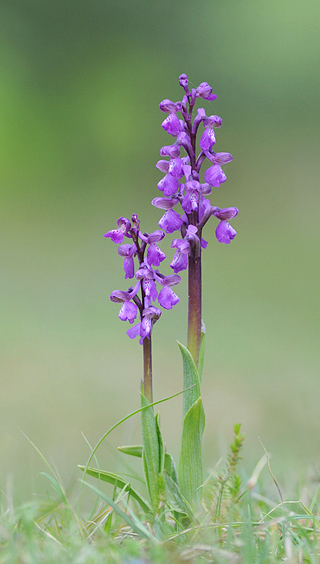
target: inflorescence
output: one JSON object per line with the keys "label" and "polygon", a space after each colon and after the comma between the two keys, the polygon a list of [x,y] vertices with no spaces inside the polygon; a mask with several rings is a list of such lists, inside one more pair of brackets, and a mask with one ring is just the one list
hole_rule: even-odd
{"label": "inflorescence", "polygon": [[[135,213],[129,221],[125,216],[118,219],[117,228],[104,235],[119,245],[118,252],[124,259],[125,279],[136,279],[137,283],[126,291],[114,290],[109,298],[114,302],[122,304],[118,318],[133,324],[139,312],[140,321],[126,332],[131,339],[140,336],[140,344],[146,338],[150,339],[153,325],[160,317],[161,311],[155,303],[165,309],[170,309],[180,301],[172,288],[182,280],[177,273],[187,269],[190,257],[194,260],[201,255],[201,249],[207,248],[207,242],[202,237],[202,231],[205,225],[212,216],[220,220],[215,232],[217,241],[228,244],[235,238],[236,231],[228,222],[238,215],[238,208],[232,207],[223,209],[211,205],[209,198],[213,187],[217,188],[227,180],[222,166],[232,161],[232,155],[224,152],[216,153],[213,149],[216,142],[215,130],[221,127],[222,119],[215,115],[206,116],[205,108],[198,108],[196,116],[192,116],[197,97],[211,102],[217,98],[208,83],[204,82],[195,89],[189,90],[187,75],[183,73],[179,78],[179,83],[185,93],[181,101],[176,102],[166,99],[159,104],[160,110],[168,114],[162,125],[163,129],[175,139],[174,144],[161,147],[160,156],[169,158],[159,160],[155,166],[165,175],[157,185],[163,196],[154,198],[151,204],[166,211],[159,221],[159,229],[150,234],[140,231],[140,221]],[[175,238],[170,246],[176,250],[170,266],[175,274],[165,276],[157,269],[166,257],[157,244],[167,235],[179,231],[182,238]],[[200,182],[200,170],[206,159],[211,163],[204,173],[204,182]],[[200,150],[197,155],[196,139],[201,122],[204,127],[199,143]],[[173,209],[179,205],[182,209],[182,214]],[[123,244],[124,238],[130,239],[130,243]],[[135,258],[138,267],[135,271]],[[182,151],[186,152],[184,156],[180,156]],[[182,119],[177,118],[180,112]]]}

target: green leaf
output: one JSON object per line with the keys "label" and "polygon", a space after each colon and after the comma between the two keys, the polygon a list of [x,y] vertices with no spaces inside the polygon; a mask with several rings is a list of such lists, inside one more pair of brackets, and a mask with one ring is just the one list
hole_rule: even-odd
{"label": "green leaf", "polygon": [[146,538],[154,542],[157,540],[151,534],[146,527],[145,527],[136,519],[131,519],[126,513],[122,511],[116,503],[102,492],[95,487],[90,484],[86,482],[82,481],[82,483],[88,487],[93,491],[101,498],[108,503],[123,520],[128,525],[132,528],[133,531],[141,537]]}
{"label": "green leaf", "polygon": [[172,480],[178,484],[178,477],[175,464],[173,457],[169,453],[165,453],[164,458],[164,468],[168,474],[172,479]]}
{"label": "green leaf", "polygon": [[164,474],[164,478],[167,494],[167,496],[171,502],[171,506],[173,510],[178,511],[184,515],[187,515],[192,520],[193,514],[192,508],[181,492],[177,483],[173,480],[169,474],[165,470]]}
{"label": "green leaf", "polygon": [[158,412],[155,417],[156,428],[157,432],[159,448],[159,473],[161,474],[163,470],[164,466],[164,448],[162,436],[160,428],[160,412]]}
{"label": "green leaf", "polygon": [[141,445],[133,445],[131,446],[125,446],[117,447],[117,451],[118,450],[123,453],[128,455],[137,457],[142,458],[143,446]]}
{"label": "green leaf", "polygon": [[82,471],[86,470],[86,474],[105,482],[109,483],[116,487],[123,489],[128,492],[131,497],[137,501],[145,513],[148,514],[152,513],[152,509],[148,502],[129,484],[125,481],[122,477],[112,473],[90,467],[86,468],[85,466],[77,465]]}
{"label": "green leaf", "polygon": [[141,406],[144,407],[149,406],[148,408],[141,411],[141,425],[143,444],[143,463],[147,485],[152,506],[157,509],[159,502],[159,483],[158,478],[161,465],[160,455],[159,438],[156,421],[153,410],[145,396],[141,392]]}
{"label": "green leaf", "polygon": [[201,383],[204,360],[205,346],[205,327],[203,322],[202,321],[201,334],[201,338],[199,356],[198,371],[200,383]]}
{"label": "green leaf", "polygon": [[200,388],[200,383],[199,374],[192,356],[189,350],[179,342],[178,343],[182,356],[183,362],[183,385],[184,389],[189,388],[183,395],[183,420],[191,407],[198,399],[201,395]]}
{"label": "green leaf", "polygon": [[55,490],[58,494],[61,499],[64,503],[67,503],[66,497],[60,485],[55,478],[54,478],[47,473],[45,472],[40,472],[39,474],[44,476],[48,479]]}
{"label": "green leaf", "polygon": [[178,476],[180,488],[183,495],[191,505],[198,501],[201,497],[201,493],[199,489],[202,485],[202,437],[205,417],[201,397],[191,406],[184,419],[183,424],[181,447]]}

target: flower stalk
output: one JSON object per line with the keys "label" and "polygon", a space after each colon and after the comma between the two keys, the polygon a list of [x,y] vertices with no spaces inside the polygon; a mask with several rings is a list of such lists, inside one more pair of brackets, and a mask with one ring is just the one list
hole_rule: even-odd
{"label": "flower stalk", "polygon": [[202,300],[201,259],[201,250],[198,256],[194,256],[194,254],[189,254],[188,267],[188,337],[187,346],[192,355],[197,367],[198,365],[201,340]]}

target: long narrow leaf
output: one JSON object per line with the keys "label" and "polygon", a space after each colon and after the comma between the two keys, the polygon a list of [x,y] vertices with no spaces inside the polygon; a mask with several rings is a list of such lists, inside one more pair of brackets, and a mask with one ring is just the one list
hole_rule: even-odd
{"label": "long narrow leaf", "polygon": [[116,503],[102,492],[92,485],[87,482],[81,480],[82,484],[86,485],[88,487],[93,491],[101,498],[108,503],[123,520],[126,524],[130,526],[134,532],[140,536],[149,540],[155,541],[156,540],[146,528],[140,523],[136,520],[133,521],[127,514],[122,511]]}
{"label": "long narrow leaf", "polygon": [[205,327],[202,321],[201,336],[200,349],[199,354],[198,371],[200,383],[201,383],[202,378],[203,366],[204,362],[205,344]]}
{"label": "long narrow leaf", "polygon": [[173,480],[169,474],[165,470],[164,475],[164,479],[167,493],[168,497],[172,500],[174,504],[173,509],[177,510],[187,516],[191,519],[193,518],[193,513],[192,509],[190,505],[183,495],[179,488],[178,484]]}
{"label": "long narrow leaf", "polygon": [[128,455],[137,457],[142,458],[143,446],[141,445],[134,445],[130,446],[123,446],[119,447],[118,445],[117,450],[118,450],[123,453]]}
{"label": "long narrow leaf", "polygon": [[[141,412],[146,409],[148,409],[149,405],[145,405],[147,406],[142,407],[132,412],[120,420],[109,429],[99,440],[91,452],[86,464],[87,469],[89,466],[91,461],[98,449],[106,438],[108,436],[120,425],[127,420],[133,416]],[[174,398],[186,392],[188,390],[183,390],[179,392],[161,400],[159,400],[150,404],[151,407],[159,404]],[[82,495],[82,487],[81,489],[79,499],[79,508],[80,510]],[[86,468],[84,473],[84,479],[86,474]],[[48,466],[50,467],[45,459],[44,459]],[[41,454],[40,455],[44,458]],[[32,443],[32,442],[28,439]]]}
{"label": "long narrow leaf", "polygon": [[143,444],[143,462],[146,480],[152,506],[157,509],[159,501],[159,483],[160,461],[160,453],[158,431],[156,421],[152,407],[145,396],[141,392],[141,406],[144,407],[149,406],[149,408],[141,411],[141,425]]}
{"label": "long narrow leaf", "polygon": [[160,412],[158,412],[155,417],[156,428],[157,432],[158,441],[159,449],[159,473],[161,474],[163,470],[164,466],[164,449],[163,440],[160,428]]}
{"label": "long narrow leaf", "polygon": [[187,413],[193,404],[197,401],[201,394],[200,389],[200,381],[198,371],[196,367],[192,356],[189,350],[179,342],[178,343],[182,356],[183,362],[183,383],[184,389],[191,388],[187,391],[186,391],[183,397],[183,420]]}
{"label": "long narrow leaf", "polygon": [[90,467],[86,468],[85,466],[77,465],[82,471],[86,471],[87,474],[102,481],[109,483],[119,488],[125,488],[125,491],[127,491],[131,497],[137,501],[143,510],[147,514],[152,513],[152,509],[148,502],[128,483],[120,476],[112,473]]}
{"label": "long narrow leaf", "polygon": [[178,475],[180,488],[183,495],[188,501],[192,505],[197,502],[201,495],[199,489],[202,485],[202,436],[204,425],[204,412],[201,397],[191,407],[184,418],[182,436]]}
{"label": "long narrow leaf", "polygon": [[165,453],[164,458],[164,468],[173,481],[177,484],[178,484],[178,477],[175,464],[173,457],[169,453]]}

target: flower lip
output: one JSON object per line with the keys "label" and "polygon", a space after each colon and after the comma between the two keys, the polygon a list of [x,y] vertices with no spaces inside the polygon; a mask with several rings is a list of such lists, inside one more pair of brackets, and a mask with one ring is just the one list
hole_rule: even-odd
{"label": "flower lip", "polygon": [[216,229],[216,237],[218,241],[222,243],[229,244],[235,237],[237,233],[235,229],[225,220],[221,220]]}

